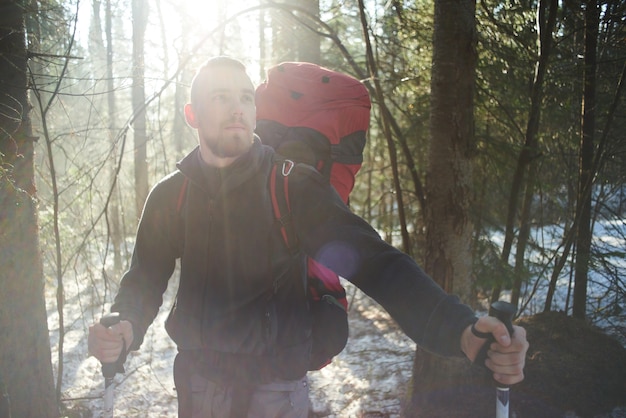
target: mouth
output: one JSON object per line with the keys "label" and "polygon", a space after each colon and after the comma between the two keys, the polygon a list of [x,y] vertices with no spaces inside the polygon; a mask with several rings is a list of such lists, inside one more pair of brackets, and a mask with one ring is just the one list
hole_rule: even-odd
{"label": "mouth", "polygon": [[226,130],[233,131],[245,131],[247,130],[247,126],[243,124],[237,123],[233,124],[230,124],[226,126],[225,127]]}

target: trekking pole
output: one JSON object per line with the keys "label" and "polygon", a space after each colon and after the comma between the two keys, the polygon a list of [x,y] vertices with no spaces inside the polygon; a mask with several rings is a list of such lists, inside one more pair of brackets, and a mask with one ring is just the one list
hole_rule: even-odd
{"label": "trekking pole", "polygon": [[[511,338],[514,332],[512,322],[516,309],[515,305],[502,301],[497,301],[491,304],[489,311],[489,316],[495,317],[500,321],[505,324]],[[496,418],[509,418],[509,386],[501,384],[494,380],[496,387]],[[482,347],[473,363],[487,369],[485,362],[489,348],[495,340],[492,334],[483,333],[482,338],[488,338]]]}
{"label": "trekking pole", "polygon": [[[504,323],[512,339],[514,331],[512,323],[513,318],[516,312],[516,306],[510,303],[502,301],[496,301],[490,305],[489,316],[495,317],[499,320]],[[496,386],[496,418],[509,418],[509,407],[510,393],[509,386],[495,382]],[[488,342],[484,345],[489,346],[493,340],[492,336],[492,340]]]}
{"label": "trekking pole", "polygon": [[[105,380],[104,405],[104,418],[113,418],[114,396],[114,378],[118,371],[120,371],[119,359],[114,363],[102,363],[102,373]],[[120,317],[118,311],[104,316],[100,319],[100,324],[108,328],[120,322]],[[120,358],[124,357],[124,352],[126,348],[124,343],[123,351]],[[123,366],[121,369],[123,373]]]}

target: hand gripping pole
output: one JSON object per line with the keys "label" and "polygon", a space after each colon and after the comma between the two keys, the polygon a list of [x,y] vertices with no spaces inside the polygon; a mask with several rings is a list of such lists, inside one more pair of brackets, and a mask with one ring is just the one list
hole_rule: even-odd
{"label": "hand gripping pole", "polygon": [[[104,405],[104,413],[103,417],[108,418],[113,418],[114,396],[114,378],[117,373],[124,373],[123,365],[126,355],[126,345],[124,342],[124,346],[117,362],[113,363],[103,363],[101,368],[103,376],[105,380]],[[108,328],[120,322],[120,317],[118,311],[104,316],[100,319],[100,324]]]}
{"label": "hand gripping pole", "polygon": [[[510,336],[513,337],[514,330],[512,322],[516,312],[516,306],[510,303],[502,301],[496,301],[490,305],[489,315],[496,318],[505,324]],[[509,418],[509,405],[510,395],[509,386],[496,382],[496,418]],[[487,356],[487,352],[490,346],[495,340],[490,333],[487,339],[473,363],[483,366]]]}

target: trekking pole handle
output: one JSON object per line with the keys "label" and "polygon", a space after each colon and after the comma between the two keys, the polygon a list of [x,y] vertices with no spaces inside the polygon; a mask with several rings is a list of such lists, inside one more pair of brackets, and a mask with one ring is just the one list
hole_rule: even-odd
{"label": "trekking pole handle", "polygon": [[516,309],[515,305],[507,302],[501,301],[497,301],[491,304],[489,312],[489,316],[492,316],[504,323],[509,333],[510,337],[513,337],[514,331],[512,322],[516,313]]}
{"label": "trekking pole handle", "polygon": [[[512,322],[516,312],[516,306],[510,303],[502,301],[496,301],[491,304],[489,311],[489,316],[495,317],[505,325],[511,337],[513,336],[514,331]],[[495,340],[491,334],[490,334],[474,360],[474,364],[484,368],[486,368],[485,361],[487,357],[487,352],[490,346]]]}
{"label": "trekking pole handle", "polygon": [[[100,320],[100,324],[107,328],[109,328],[114,325],[120,322],[120,317],[119,312],[114,312],[103,316]],[[118,370],[118,362],[112,363],[102,363],[102,373],[105,378],[113,378],[116,374]]]}

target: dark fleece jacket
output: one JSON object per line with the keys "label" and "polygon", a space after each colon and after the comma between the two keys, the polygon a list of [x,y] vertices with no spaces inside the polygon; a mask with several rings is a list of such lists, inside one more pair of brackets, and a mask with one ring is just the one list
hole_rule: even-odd
{"label": "dark fleece jacket", "polygon": [[[472,310],[454,296],[448,295],[420,269],[413,259],[383,241],[374,229],[348,209],[326,179],[309,166],[298,164],[289,177],[289,196],[293,222],[303,254],[293,256],[286,250],[273,216],[268,187],[269,174],[276,157],[271,149],[255,141],[250,151],[223,170],[205,170],[197,148],[178,164],[178,170],[160,181],[151,191],[142,214],[130,269],[124,276],[112,309],[132,322],[135,339],[131,348],[138,349],[146,330],[158,312],[169,278],[173,274],[177,258],[181,258],[181,271],[178,295],[165,326],[180,350],[204,350],[258,356],[274,353],[283,358],[288,352],[294,356],[306,356],[310,331],[301,267],[306,254],[353,283],[383,306],[414,341],[426,349],[444,355],[460,355],[460,335],[464,328],[476,320]],[[180,194],[186,177],[189,183],[185,194]]]}

